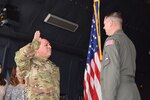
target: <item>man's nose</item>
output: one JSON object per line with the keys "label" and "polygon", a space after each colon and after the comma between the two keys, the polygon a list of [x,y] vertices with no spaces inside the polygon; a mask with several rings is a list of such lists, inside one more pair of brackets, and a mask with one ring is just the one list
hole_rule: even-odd
{"label": "man's nose", "polygon": [[102,28],[105,29],[105,26]]}
{"label": "man's nose", "polygon": [[47,46],[51,49],[52,48],[51,45],[49,45]]}

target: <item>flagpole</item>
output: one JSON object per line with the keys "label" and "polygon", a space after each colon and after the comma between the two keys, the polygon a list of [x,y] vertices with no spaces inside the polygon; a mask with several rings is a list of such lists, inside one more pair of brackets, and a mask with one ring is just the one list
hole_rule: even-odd
{"label": "flagpole", "polygon": [[102,56],[101,50],[100,35],[100,27],[99,27],[100,25],[99,20],[100,22],[99,17],[99,3],[100,5],[99,1],[101,0],[94,0],[93,5],[94,12],[92,20],[91,29],[89,44],[88,52],[87,56],[87,60],[84,76],[84,100],[102,100],[101,84],[100,81],[101,68]]}
{"label": "flagpole", "polygon": [[94,10],[95,18],[96,23],[95,21],[96,25],[96,29],[97,33],[96,31],[98,39],[98,43],[100,55],[100,60],[102,63],[102,56],[101,43],[101,39],[100,26],[100,14],[99,10],[97,14],[96,9],[95,2],[98,2],[98,9],[100,9],[100,0],[94,0],[93,6]]}

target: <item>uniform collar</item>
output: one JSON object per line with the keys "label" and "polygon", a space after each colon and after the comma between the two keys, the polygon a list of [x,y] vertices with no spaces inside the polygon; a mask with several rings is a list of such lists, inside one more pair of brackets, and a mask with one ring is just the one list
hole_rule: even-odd
{"label": "uniform collar", "polygon": [[122,29],[118,30],[116,32],[115,31],[113,35],[121,34],[124,33]]}
{"label": "uniform collar", "polygon": [[43,62],[48,60],[48,59],[40,57],[34,56],[34,59],[38,59],[36,60],[41,61]]}

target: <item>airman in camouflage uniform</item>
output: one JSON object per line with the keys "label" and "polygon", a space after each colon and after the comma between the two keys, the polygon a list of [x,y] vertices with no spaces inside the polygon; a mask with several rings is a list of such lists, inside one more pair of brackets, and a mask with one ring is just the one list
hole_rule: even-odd
{"label": "airman in camouflage uniform", "polygon": [[26,91],[26,98],[29,100],[59,100],[60,94],[60,86],[59,88],[60,76],[59,69],[54,63],[47,59],[50,57],[51,53],[51,47],[49,42],[45,39],[40,38],[40,32],[36,30],[35,35],[33,41],[20,49],[20,50],[16,52],[15,61],[21,72],[21,75],[24,79],[25,77]]}

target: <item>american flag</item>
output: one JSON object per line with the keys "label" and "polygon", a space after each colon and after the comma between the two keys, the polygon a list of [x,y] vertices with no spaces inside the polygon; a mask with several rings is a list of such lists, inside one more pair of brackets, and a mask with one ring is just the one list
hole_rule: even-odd
{"label": "american flag", "polygon": [[86,66],[84,76],[84,100],[102,100],[101,90],[100,79],[101,64],[100,61],[100,52],[98,44],[98,39],[96,27],[95,15],[93,15],[92,23],[91,28],[90,39],[88,52]]}

